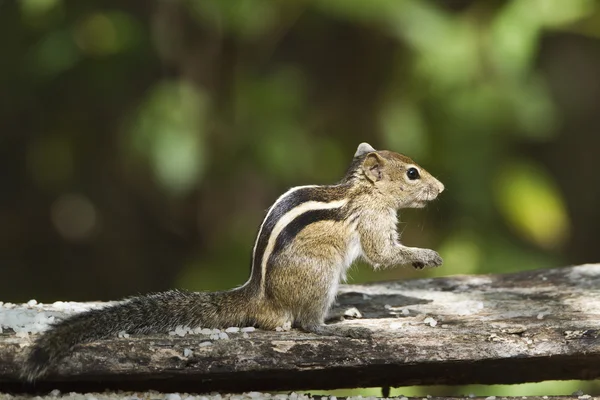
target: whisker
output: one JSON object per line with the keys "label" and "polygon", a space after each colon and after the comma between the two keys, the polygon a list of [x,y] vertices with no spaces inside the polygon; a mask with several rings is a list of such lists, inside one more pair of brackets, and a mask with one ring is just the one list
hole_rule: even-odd
{"label": "whisker", "polygon": [[423,231],[425,225],[427,220],[427,215],[429,211],[427,207],[426,209],[425,212],[424,221],[422,225],[421,223],[421,231]]}
{"label": "whisker", "polygon": [[404,224],[404,226],[400,232],[399,231],[399,236],[401,237],[405,230],[408,225],[406,224]]}

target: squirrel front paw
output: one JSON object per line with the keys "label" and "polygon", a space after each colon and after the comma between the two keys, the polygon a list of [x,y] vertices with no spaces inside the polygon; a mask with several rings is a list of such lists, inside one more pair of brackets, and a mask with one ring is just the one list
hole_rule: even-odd
{"label": "squirrel front paw", "polygon": [[435,250],[423,249],[423,253],[420,255],[419,260],[412,262],[412,266],[417,269],[422,269],[427,266],[436,267],[442,265],[443,261],[439,254]]}

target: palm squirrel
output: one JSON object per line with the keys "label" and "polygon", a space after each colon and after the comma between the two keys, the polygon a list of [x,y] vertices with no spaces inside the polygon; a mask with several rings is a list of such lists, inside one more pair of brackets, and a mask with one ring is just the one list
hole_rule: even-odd
{"label": "palm squirrel", "polygon": [[167,332],[179,326],[215,328],[238,326],[254,326],[269,330],[290,324],[305,331],[323,335],[337,335],[363,338],[371,332],[366,328],[341,328],[324,324],[324,320],[335,298],[340,282],[344,281],[349,266],[360,257],[374,267],[410,264],[417,268],[442,265],[442,258],[433,250],[403,246],[399,241],[397,211],[403,208],[422,208],[444,190],[444,185],[406,156],[390,151],[377,151],[367,143],[361,142],[345,175],[339,183],[332,185],[294,187],[279,197],[269,209],[259,229],[252,255],[252,270],[248,281],[240,287],[221,292],[189,292],[174,290],[130,298],[104,308],[86,311],[58,322],[36,340],[26,357],[22,373],[25,379],[32,381],[44,375],[62,359],[78,344],[115,336],[119,333],[144,334]]}

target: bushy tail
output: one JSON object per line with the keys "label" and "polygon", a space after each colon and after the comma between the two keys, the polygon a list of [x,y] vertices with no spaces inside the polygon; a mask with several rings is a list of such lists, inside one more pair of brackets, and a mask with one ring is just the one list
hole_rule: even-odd
{"label": "bushy tail", "polygon": [[175,290],[131,298],[118,304],[99,309],[90,310],[67,318],[55,324],[38,338],[28,354],[21,373],[24,379],[33,381],[43,376],[62,359],[69,354],[75,345],[116,336],[121,332],[136,334],[163,333],[181,326],[214,328],[218,327],[239,326],[250,322],[246,305],[248,304],[241,291],[215,292],[187,292]]}

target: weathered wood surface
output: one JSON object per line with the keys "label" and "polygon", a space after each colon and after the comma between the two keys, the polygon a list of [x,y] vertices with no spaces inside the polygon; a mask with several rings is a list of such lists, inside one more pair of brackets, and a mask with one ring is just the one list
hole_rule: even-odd
{"label": "weathered wood surface", "polygon": [[[321,337],[297,331],[283,332],[255,331],[245,338],[240,334],[231,334],[229,340],[216,340],[209,346],[198,346],[209,339],[201,335],[178,337],[163,335],[120,338],[82,345],[47,378],[37,383],[37,390],[89,391],[107,388],[188,392],[322,389],[435,384],[518,383],[557,379],[595,379],[600,377],[600,264],[546,270],[531,271],[507,275],[463,276],[361,285],[349,285],[341,287],[339,299],[340,310],[356,306],[364,318],[339,323],[372,328],[374,332],[373,340]],[[0,337],[0,391],[24,391],[32,388],[19,381],[17,372],[31,339],[4,332]]]}

